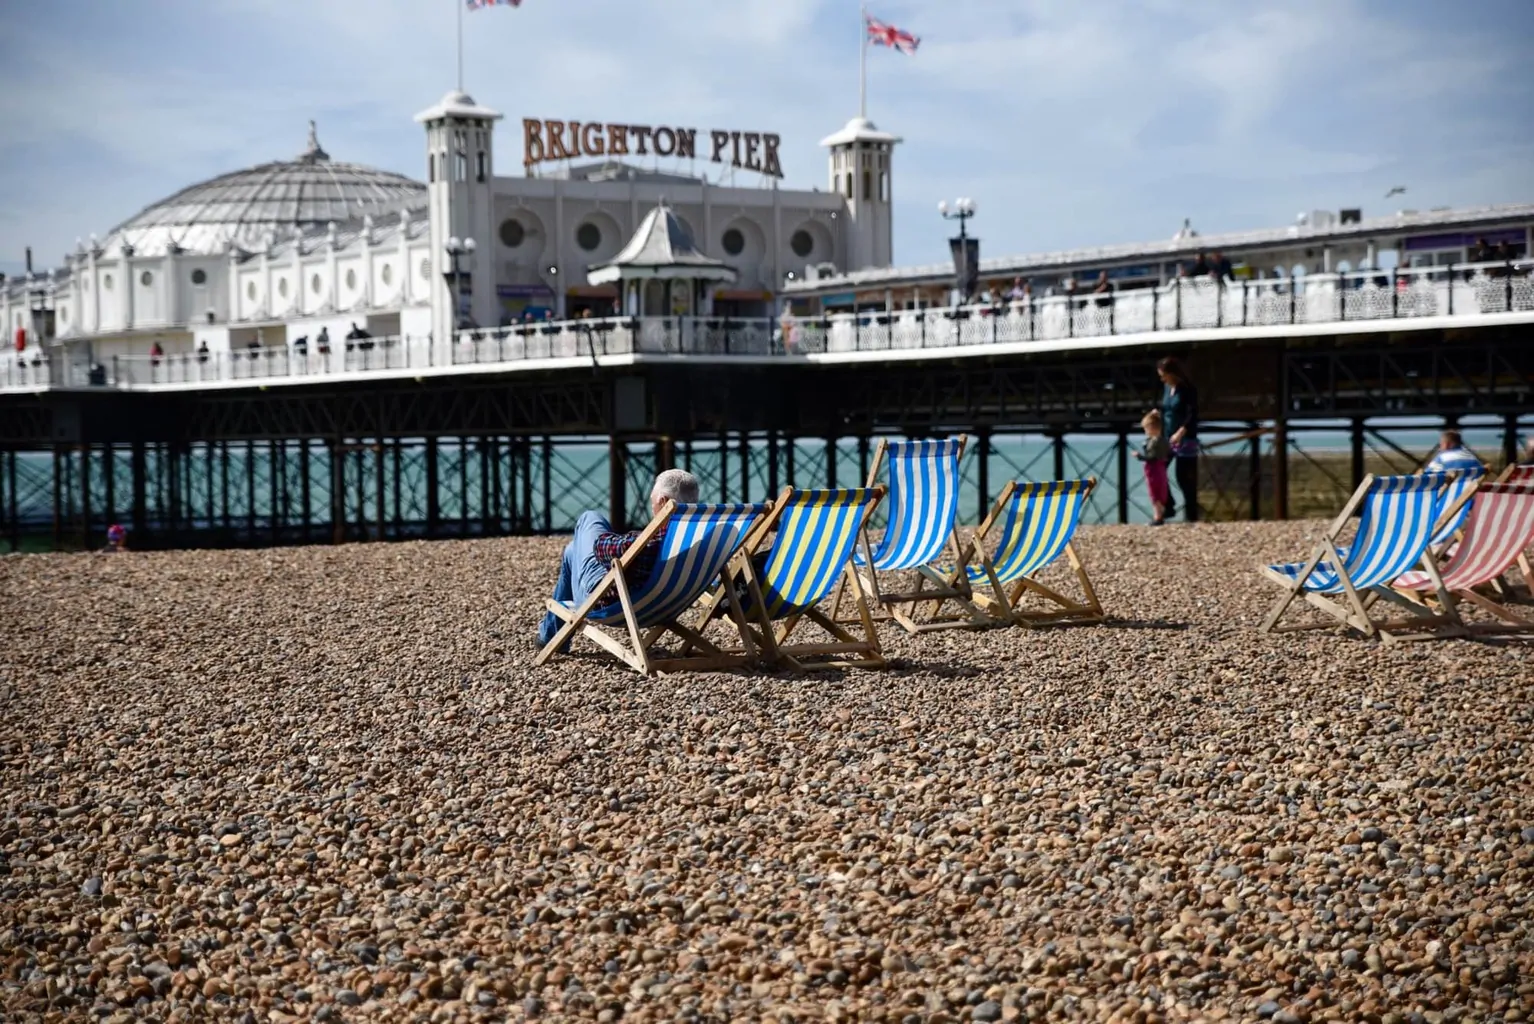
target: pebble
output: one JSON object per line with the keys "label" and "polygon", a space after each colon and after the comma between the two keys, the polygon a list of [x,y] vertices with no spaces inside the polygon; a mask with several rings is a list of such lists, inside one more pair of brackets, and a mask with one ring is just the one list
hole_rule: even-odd
{"label": "pebble", "polygon": [[[1528,648],[1461,641],[1391,647],[1326,631],[1267,636],[1254,630],[1274,597],[1251,563],[1301,555],[1314,540],[1315,522],[1084,528],[1078,546],[1109,612],[1136,621],[1083,628],[907,634],[879,626],[897,668],[802,681],[781,673],[695,673],[640,680],[577,640],[577,656],[535,669],[531,634],[558,560],[561,538],[0,558],[0,604],[17,642],[0,649],[0,1017],[21,1020],[517,1019],[850,1021],[1194,1020],[1351,1021],[1527,1020],[1534,998],[1522,970],[1534,941],[1526,894],[1534,891],[1534,789],[1526,765],[1527,672]],[[1044,583],[1072,586],[1067,566]]]}

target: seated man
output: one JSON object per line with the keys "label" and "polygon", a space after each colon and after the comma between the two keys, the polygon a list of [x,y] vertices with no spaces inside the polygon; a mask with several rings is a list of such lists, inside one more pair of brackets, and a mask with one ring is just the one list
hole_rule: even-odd
{"label": "seated man", "polygon": [[[606,516],[594,511],[585,511],[576,521],[573,538],[565,547],[553,599],[577,606],[583,603],[600,584],[614,562],[632,546],[640,531],[623,534],[614,533]],[[692,474],[680,469],[669,469],[658,475],[650,495],[652,514],[657,513],[667,498],[679,503],[696,503],[699,498],[699,481]],[[654,564],[661,543],[658,533],[645,550],[630,563],[625,579],[630,586],[642,585]],[[551,641],[562,625],[558,616],[545,611],[538,633],[540,649]],[[602,607],[618,601],[615,589],[598,604]]]}
{"label": "seated man", "polygon": [[1460,432],[1453,429],[1445,429],[1441,435],[1438,451],[1424,468],[1424,472],[1458,472],[1478,476],[1484,472],[1484,466],[1476,455],[1465,446]]}

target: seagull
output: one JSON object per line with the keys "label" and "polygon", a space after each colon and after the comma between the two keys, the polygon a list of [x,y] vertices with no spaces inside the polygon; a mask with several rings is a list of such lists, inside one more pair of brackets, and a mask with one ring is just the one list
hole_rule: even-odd
{"label": "seagull", "polygon": [[1403,186],[1394,186],[1386,193],[1384,198],[1388,200],[1394,196],[1406,193],[1407,189]]}

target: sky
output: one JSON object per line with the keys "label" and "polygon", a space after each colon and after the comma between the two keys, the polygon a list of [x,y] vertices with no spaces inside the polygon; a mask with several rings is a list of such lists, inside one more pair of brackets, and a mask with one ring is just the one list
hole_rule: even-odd
{"label": "sky", "polygon": [[[903,137],[892,170],[897,264],[946,261],[950,229],[936,210],[939,200],[973,197],[979,211],[971,226],[987,257],[1171,237],[1186,217],[1201,233],[1287,225],[1303,210],[1361,207],[1367,217],[1409,209],[1534,201],[1534,9],[1531,0],[1290,0],[1244,4],[1205,0],[870,0],[869,13],[921,37],[916,56],[875,48],[868,53],[869,118]],[[54,266],[79,238],[104,234],[142,208],[198,180],[302,152],[310,118],[331,157],[424,177],[424,134],[411,118],[455,85],[457,0],[135,0],[131,3],[6,0],[0,67],[0,271],[16,273],[30,244],[38,266]],[[826,155],[817,142],[857,113],[860,22],[857,0],[530,0],[465,13],[465,86],[475,99],[504,113],[494,152],[500,174],[521,173],[521,117],[778,132],[787,187],[827,187]]]}

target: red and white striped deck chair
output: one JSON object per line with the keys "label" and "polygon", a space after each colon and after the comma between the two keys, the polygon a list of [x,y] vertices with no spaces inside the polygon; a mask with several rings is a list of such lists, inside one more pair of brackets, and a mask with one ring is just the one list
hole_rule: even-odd
{"label": "red and white striped deck chair", "polygon": [[[1444,590],[1455,603],[1464,602],[1486,611],[1508,625],[1466,625],[1471,632],[1504,632],[1510,627],[1522,630],[1534,629],[1534,618],[1514,612],[1507,604],[1495,601],[1474,589],[1491,584],[1516,563],[1534,540],[1534,473],[1528,482],[1483,484],[1477,491],[1461,540],[1440,573]],[[1424,572],[1409,572],[1397,578],[1392,587],[1415,600],[1437,588]]]}

